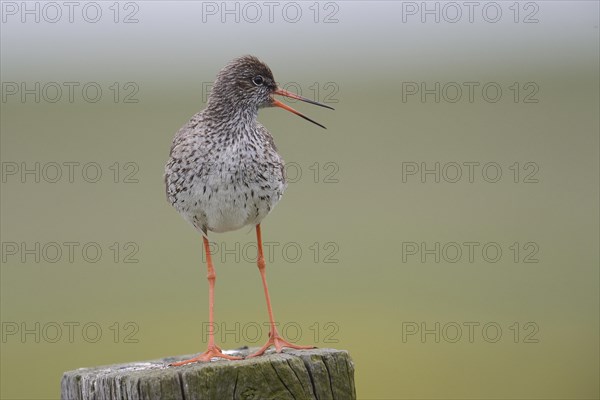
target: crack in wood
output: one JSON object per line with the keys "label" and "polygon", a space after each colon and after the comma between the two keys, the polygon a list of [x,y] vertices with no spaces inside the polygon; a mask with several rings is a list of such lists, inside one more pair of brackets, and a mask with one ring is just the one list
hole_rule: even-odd
{"label": "crack in wood", "polygon": [[273,360],[270,360],[269,364],[274,371],[283,385],[293,398],[295,400],[296,400],[296,398],[293,393],[290,389],[285,382],[285,380],[278,371],[278,368],[275,367],[273,363]]}
{"label": "crack in wood", "polygon": [[335,399],[335,396],[334,385],[330,371],[328,366],[327,359],[329,357],[323,357],[323,364],[327,373],[331,391],[332,399],[336,400]]}
{"label": "crack in wood", "polygon": [[286,359],[286,362],[289,366],[297,380],[302,390],[304,397],[307,398],[311,395],[313,396],[311,397],[315,397],[314,393],[308,393],[307,395],[305,388],[305,383],[298,375],[295,368],[293,367],[290,359]]}
{"label": "crack in wood", "polygon": [[181,392],[181,400],[186,400],[185,389],[184,383],[184,379],[181,373],[178,372],[177,375]]}
{"label": "crack in wood", "polygon": [[236,373],[236,378],[234,384],[232,398],[232,400],[234,400],[236,399],[236,395],[237,387],[239,376],[239,370],[237,370]]}

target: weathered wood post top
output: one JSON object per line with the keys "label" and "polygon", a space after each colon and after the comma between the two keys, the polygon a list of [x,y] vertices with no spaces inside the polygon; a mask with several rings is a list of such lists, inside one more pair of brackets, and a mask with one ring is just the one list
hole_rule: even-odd
{"label": "weathered wood post top", "polygon": [[[268,352],[264,356],[238,361],[219,360],[208,363],[196,363],[178,367],[169,367],[169,363],[187,359],[190,355],[173,357],[150,361],[79,369],[63,373],[61,385],[61,399],[66,400],[97,400],[170,399],[183,400],[206,399],[224,400],[301,399],[332,399],[347,400],[356,399],[354,380],[354,365],[347,351],[331,349],[295,350],[285,349],[282,353]],[[226,352],[228,354],[246,356],[254,349],[245,348]]]}

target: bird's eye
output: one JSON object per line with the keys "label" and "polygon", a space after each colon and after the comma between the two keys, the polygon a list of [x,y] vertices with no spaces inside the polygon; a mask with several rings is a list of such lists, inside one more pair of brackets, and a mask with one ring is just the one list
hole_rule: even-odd
{"label": "bird's eye", "polygon": [[264,78],[261,76],[259,75],[255,77],[252,80],[255,85],[260,86],[264,83]]}

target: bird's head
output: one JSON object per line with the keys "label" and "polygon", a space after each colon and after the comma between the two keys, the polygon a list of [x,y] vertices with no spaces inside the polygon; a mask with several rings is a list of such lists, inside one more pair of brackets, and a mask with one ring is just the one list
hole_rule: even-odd
{"label": "bird's head", "polygon": [[332,107],[313,101],[279,88],[269,67],[256,57],[247,55],[233,60],[220,71],[214,84],[209,99],[209,106],[229,107],[231,113],[237,109],[256,110],[262,107],[279,107],[291,112],[315,124],[324,128],[324,126],[312,120],[285,104],[275,99],[274,95],[285,96],[323,107],[333,109]]}

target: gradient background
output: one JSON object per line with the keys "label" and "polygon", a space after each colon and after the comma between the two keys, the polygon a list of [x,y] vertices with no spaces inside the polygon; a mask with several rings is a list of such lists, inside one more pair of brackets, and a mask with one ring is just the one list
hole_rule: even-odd
{"label": "gradient background", "polygon": [[[202,324],[207,320],[207,290],[200,238],[166,202],[162,177],[173,133],[204,105],[205,87],[228,60],[243,54],[255,54],[268,63],[281,83],[296,82],[305,96],[332,104],[336,112],[302,104],[294,106],[328,127],[327,132],[281,110],[262,110],[259,118],[273,134],[282,156],[301,169],[302,177],[290,185],[281,203],[263,223],[264,240],[281,244],[267,268],[276,319],[303,328],[299,342],[349,350],[355,362],[357,391],[360,399],[504,398],[591,399],[599,398],[599,60],[598,2],[536,2],[526,10],[520,2],[519,24],[514,22],[513,2],[499,2],[503,15],[497,24],[484,21],[481,2],[471,23],[465,14],[458,23],[420,19],[421,13],[402,21],[403,3],[389,1],[320,3],[319,23],[314,23],[313,2],[299,2],[303,15],[297,24],[285,21],[278,7],[271,23],[265,13],[258,23],[204,15],[202,2],[136,2],[138,23],[113,23],[112,2],[99,2],[104,13],[99,23],[87,23],[76,8],[75,21],[51,23],[4,14],[1,34],[2,82],[25,82],[96,82],[104,89],[100,102],[88,103],[77,89],[73,104],[64,97],[56,103],[11,95],[1,102],[1,159],[5,163],[98,162],[104,175],[98,183],[88,183],[77,173],[72,184],[65,178],[56,183],[7,176],[1,187],[2,243],[96,242],[104,251],[99,263],[85,262],[78,251],[72,264],[64,253],[56,264],[3,253],[1,272],[1,398],[58,398],[61,373],[71,369],[204,351]],[[227,256],[217,255],[216,321],[231,329],[268,321],[259,276],[254,261],[235,250],[255,241],[251,228],[211,237],[232,250]],[[448,163],[497,162],[504,172],[498,183],[486,183],[479,168],[473,182],[421,181],[417,175],[402,181],[402,162]],[[474,102],[402,99],[402,83],[497,82],[504,91],[498,103],[487,102],[476,89]],[[403,255],[402,242],[498,243],[504,253],[497,263],[486,262],[478,251],[472,264],[465,255],[456,263]],[[462,338],[451,344],[452,328],[436,343],[434,335],[402,337],[406,323],[463,327]],[[511,164],[533,162],[539,167],[536,183],[513,183]],[[114,102],[109,87],[115,82],[135,82],[137,103]],[[138,183],[113,183],[111,164],[136,163]],[[539,87],[535,103],[515,102],[509,85],[533,82]],[[138,263],[115,262],[109,245],[136,242]],[[538,263],[523,263],[524,249],[515,263],[509,245],[536,242]],[[263,344],[267,331],[255,343],[230,335],[216,340],[225,348]],[[32,335],[7,335],[6,328],[23,324],[30,329],[40,323],[40,342]],[[103,329],[97,343],[85,341],[80,328],[91,321]],[[480,328],[491,321],[503,329],[496,343],[486,341]],[[296,263],[283,256],[281,246],[291,243],[304,251]],[[328,241],[337,246],[336,263],[324,263]],[[325,163],[334,163],[337,182],[325,182]],[[137,328],[135,344],[125,341],[127,321]],[[54,344],[43,338],[54,337],[53,324],[62,325],[62,337]],[[480,323],[471,344],[465,323]],[[337,8],[336,23],[323,23],[324,16]],[[537,6],[537,23],[521,22]],[[71,343],[65,323],[78,323]],[[327,82],[333,82],[338,93],[327,99]],[[521,330],[516,344],[511,327],[516,321]],[[311,247],[316,241],[321,249],[316,261]],[[321,173],[315,183],[313,164],[319,163]],[[119,21],[131,10],[121,3]],[[317,82],[318,96],[308,87]]]}

